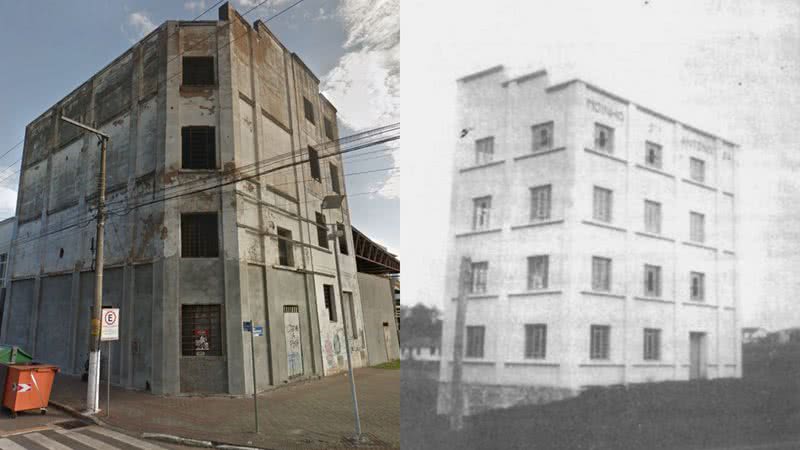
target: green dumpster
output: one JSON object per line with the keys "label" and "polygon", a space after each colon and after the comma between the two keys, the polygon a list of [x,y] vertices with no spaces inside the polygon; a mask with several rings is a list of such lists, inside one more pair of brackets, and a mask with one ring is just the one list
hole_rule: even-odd
{"label": "green dumpster", "polygon": [[33,360],[32,356],[27,353],[23,350],[16,346],[6,345],[0,345],[0,364],[10,364],[29,363]]}

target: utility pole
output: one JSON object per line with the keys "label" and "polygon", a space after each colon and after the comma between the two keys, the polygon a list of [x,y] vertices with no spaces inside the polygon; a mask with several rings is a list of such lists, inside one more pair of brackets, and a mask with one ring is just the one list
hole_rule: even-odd
{"label": "utility pole", "polygon": [[96,414],[99,410],[100,368],[101,323],[103,278],[105,210],[106,172],[106,159],[107,145],[110,139],[108,135],[100,131],[63,116],[62,120],[96,135],[98,139],[100,148],[98,190],[97,221],[96,236],[94,305],[91,311],[91,326],[89,342],[89,361],[86,412],[90,414]]}
{"label": "utility pole", "polygon": [[471,282],[471,259],[468,257],[463,257],[461,261],[458,284],[458,295],[456,313],[453,354],[454,358],[451,382],[451,419],[450,421],[451,429],[460,430],[463,426],[463,410],[462,365],[464,341],[464,331],[466,318],[467,302],[466,296]]}

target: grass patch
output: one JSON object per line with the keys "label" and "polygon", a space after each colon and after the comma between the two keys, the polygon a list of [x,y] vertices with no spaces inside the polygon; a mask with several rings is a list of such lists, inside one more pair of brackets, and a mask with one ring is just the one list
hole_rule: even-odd
{"label": "grass patch", "polygon": [[401,368],[400,364],[400,360],[393,360],[378,365],[372,366],[373,368],[384,369],[389,369],[396,370]]}

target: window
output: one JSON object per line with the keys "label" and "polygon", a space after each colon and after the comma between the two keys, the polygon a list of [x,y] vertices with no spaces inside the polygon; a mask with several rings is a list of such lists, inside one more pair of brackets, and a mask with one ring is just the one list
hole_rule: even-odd
{"label": "window", "polygon": [[470,293],[485,293],[487,290],[487,282],[488,262],[474,262],[471,266],[471,288]]}
{"label": "window", "polygon": [[696,242],[705,242],[704,225],[704,215],[696,212],[690,212],[690,240]]}
{"label": "window", "polygon": [[551,185],[545,185],[531,188],[531,221],[546,220],[550,218],[551,212]]}
{"label": "window", "polygon": [[319,246],[327,249],[329,248],[327,228],[325,217],[320,211],[315,213],[316,218],[316,222],[318,243]]}
{"label": "window", "polygon": [[494,145],[494,137],[488,137],[475,141],[476,164],[479,165],[490,163],[493,159]]}
{"label": "window", "polygon": [[590,340],[590,359],[609,359],[609,348],[610,326],[598,325],[591,325],[590,331],[591,335]]}
{"label": "window", "polygon": [[660,339],[661,329],[656,329],[644,328],[644,351],[643,356],[644,360],[660,360]]}
{"label": "window", "polygon": [[292,231],[279,227],[277,228],[278,242],[278,248],[279,264],[285,266],[294,266],[293,255],[293,246]]}
{"label": "window", "polygon": [[331,190],[339,195],[341,193],[339,175],[338,171],[338,167],[332,163],[329,164],[329,169],[331,181]]}
{"label": "window", "polygon": [[662,165],[662,148],[660,145],[650,142],[646,142],[645,147],[645,161],[646,165],[652,167],[661,169]]}
{"label": "window", "polygon": [[339,249],[340,254],[348,255],[350,253],[348,248],[346,230],[345,226],[341,223],[337,223],[336,227],[337,229],[337,234]]}
{"label": "window", "polygon": [[485,326],[466,326],[466,333],[467,342],[466,351],[466,357],[477,358],[483,358],[484,354],[484,342]]}
{"label": "window", "polygon": [[611,287],[611,271],[612,263],[611,259],[602,257],[592,257],[592,289],[596,291],[602,291],[609,292]]}
{"label": "window", "polygon": [[594,147],[595,151],[600,151],[608,153],[613,153],[614,145],[614,129],[607,126],[599,124],[595,124]]}
{"label": "window", "polygon": [[612,221],[613,195],[611,190],[595,186],[594,189],[594,197],[593,218],[596,220],[609,223]]}
{"label": "window", "polygon": [[533,152],[553,149],[553,122],[532,126],[533,142]]}
{"label": "window", "polygon": [[356,320],[355,306],[354,305],[352,292],[343,292],[342,294],[348,311],[350,316],[349,321],[350,329],[352,333],[352,339],[359,339],[358,330]]}
{"label": "window", "polygon": [[661,204],[650,200],[645,200],[645,231],[650,233],[659,234],[661,233]]}
{"label": "window", "polygon": [[181,305],[181,344],[183,356],[222,356],[221,324],[221,305]]}
{"label": "window", "polygon": [[543,289],[547,289],[548,283],[549,257],[546,255],[536,256],[528,257],[528,277],[527,286],[528,290]]}
{"label": "window", "polygon": [[214,67],[214,61],[213,57],[191,57],[183,56],[183,66],[182,70],[183,80],[182,84],[185,86],[207,86],[215,84]]}
{"label": "window", "polygon": [[545,324],[525,324],[525,358],[532,359],[544,359],[546,356],[546,338],[547,328]]}
{"label": "window", "polygon": [[215,132],[215,127],[197,126],[182,127],[182,168],[187,169],[216,169]]}
{"label": "window", "polygon": [[700,159],[692,157],[690,160],[690,176],[692,180],[702,183],[705,181],[705,162]]}
{"label": "window", "polygon": [[5,284],[7,264],[8,260],[8,256],[7,253],[2,253],[4,254],[0,254],[0,286],[4,286]]}
{"label": "window", "polygon": [[336,310],[335,297],[333,289],[333,285],[324,284],[323,287],[324,301],[325,307],[328,311],[329,321],[333,322],[337,322],[337,314]]}
{"label": "window", "polygon": [[303,97],[304,113],[305,119],[311,123],[315,125],[315,117],[313,105],[307,98]]}
{"label": "window", "polygon": [[218,224],[217,213],[190,213],[181,215],[181,257],[218,257]]}
{"label": "window", "polygon": [[705,294],[704,283],[704,274],[699,272],[691,272],[690,277],[691,282],[690,291],[690,296],[691,300],[698,301],[702,301],[705,299],[704,292]]}
{"label": "window", "polygon": [[473,215],[473,223],[472,230],[483,230],[489,228],[491,208],[491,196],[484,197],[473,199],[474,210]]}
{"label": "window", "polygon": [[331,140],[334,140],[334,134],[332,121],[330,120],[326,117],[323,118],[324,122],[324,131],[327,138]]}
{"label": "window", "polygon": [[661,267],[652,265],[644,265],[644,296],[661,297]]}
{"label": "window", "polygon": [[308,148],[308,159],[312,178],[321,183],[321,171],[319,159],[319,155],[317,150],[310,146]]}

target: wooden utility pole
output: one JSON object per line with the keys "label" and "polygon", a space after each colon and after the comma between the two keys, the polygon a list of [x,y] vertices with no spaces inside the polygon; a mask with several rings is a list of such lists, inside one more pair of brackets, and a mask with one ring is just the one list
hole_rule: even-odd
{"label": "wooden utility pole", "polygon": [[458,294],[456,312],[453,353],[453,367],[451,381],[451,393],[450,397],[451,409],[451,419],[450,421],[451,429],[457,430],[463,428],[463,410],[462,365],[464,341],[464,335],[467,305],[467,296],[471,282],[472,277],[471,268],[471,258],[467,257],[463,257],[461,261],[458,284]]}

